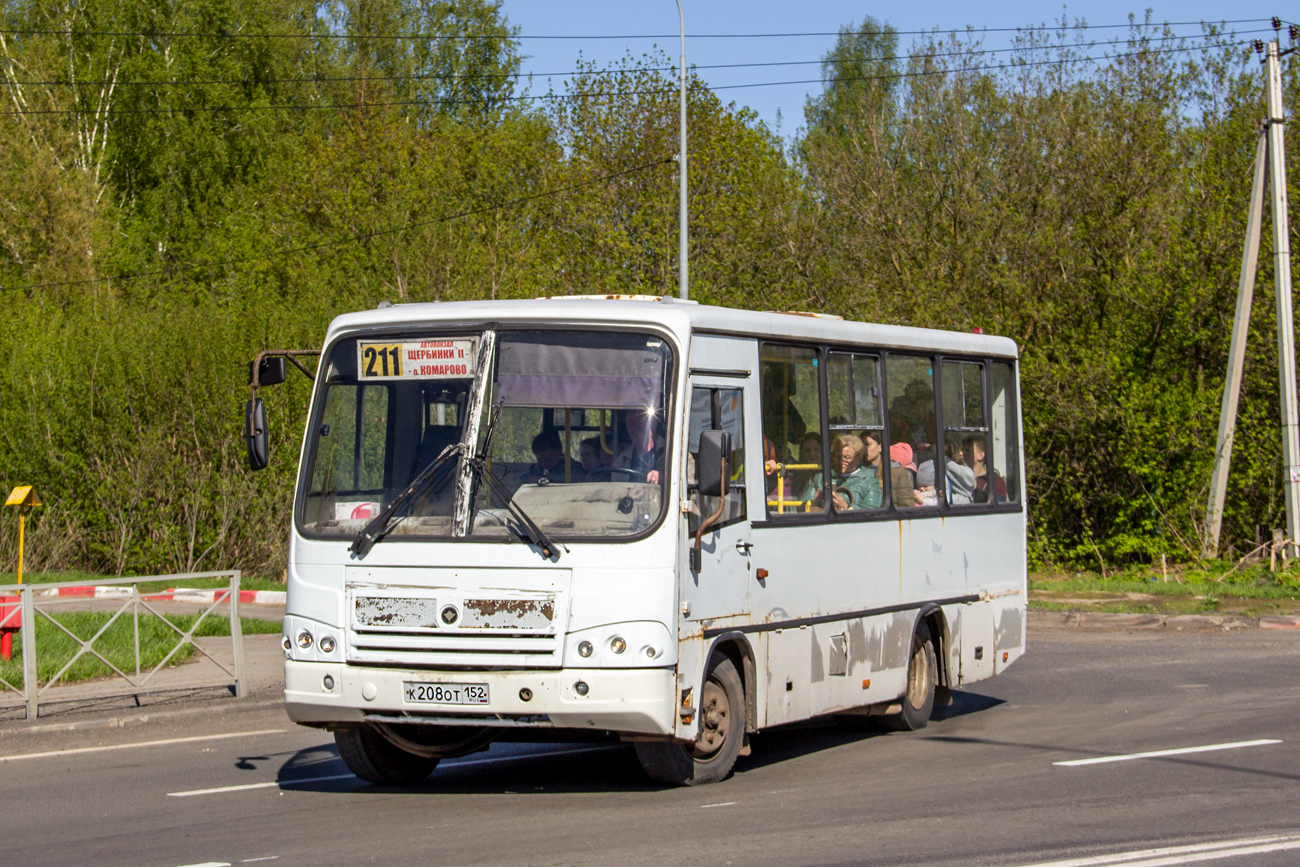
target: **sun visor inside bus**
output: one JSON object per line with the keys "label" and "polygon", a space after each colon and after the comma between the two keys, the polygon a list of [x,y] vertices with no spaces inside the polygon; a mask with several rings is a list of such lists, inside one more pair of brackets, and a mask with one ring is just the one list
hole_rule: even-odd
{"label": "sun visor inside bus", "polygon": [[662,406],[665,363],[663,351],[645,346],[644,339],[622,335],[576,335],[567,343],[557,343],[569,336],[550,333],[543,335],[513,335],[500,341],[496,392],[509,405],[546,407],[641,408]]}

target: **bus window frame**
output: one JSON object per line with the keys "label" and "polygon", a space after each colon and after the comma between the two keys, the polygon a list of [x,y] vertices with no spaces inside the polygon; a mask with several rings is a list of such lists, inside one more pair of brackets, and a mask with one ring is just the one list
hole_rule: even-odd
{"label": "bus window frame", "polygon": [[[682,391],[690,387],[686,379],[686,351],[670,331],[651,322],[596,324],[542,320],[512,321],[485,320],[477,323],[461,321],[438,323],[435,327],[426,322],[387,323],[378,327],[364,327],[340,331],[322,350],[321,361],[328,359],[339,344],[348,340],[389,339],[413,335],[444,333],[459,334],[469,332],[479,336],[488,331],[496,332],[499,344],[501,334],[545,330],[559,332],[615,331],[650,335],[663,340],[670,352],[669,367],[665,374],[666,394],[665,418],[683,426],[689,421],[676,418]],[[578,545],[603,544],[627,544],[643,541],[660,531],[675,510],[670,507],[671,494],[676,481],[670,469],[674,467],[674,436],[665,436],[662,505],[656,520],[639,534],[613,537],[573,536],[551,532],[547,534],[555,541]],[[297,537],[308,541],[349,544],[349,536],[311,532],[305,529],[302,517],[306,501],[302,493],[310,483],[308,468],[314,461],[314,452],[308,460],[300,460],[294,494],[292,526]],[[401,541],[422,544],[501,544],[502,536],[445,536],[405,534]],[[314,384],[308,420],[308,431],[319,425],[325,408],[320,396],[329,385],[325,376],[318,376]],[[496,350],[490,360],[492,385],[495,390]],[[385,475],[388,476],[392,449],[385,457]],[[304,442],[304,450],[317,448],[309,440]],[[393,413],[395,402],[390,399],[388,412]]]}
{"label": "bus window frame", "polygon": [[[867,522],[1017,513],[1025,510],[1022,456],[1023,451],[1020,394],[1019,359],[1009,357],[870,345],[813,342],[793,340],[770,340],[758,338],[759,358],[768,345],[816,350],[820,370],[818,378],[823,467],[829,467],[829,415],[828,360],[830,353],[873,355],[877,358],[881,397],[880,414],[884,432],[890,429],[888,361],[892,356],[930,359],[933,372],[933,409],[935,416],[935,439],[945,432],[942,408],[942,364],[947,361],[980,363],[983,407],[987,417],[991,410],[991,370],[994,362],[1010,365],[1016,390],[1016,415],[1008,422],[1015,434],[1015,447],[1007,459],[1014,460],[1021,497],[1015,502],[998,503],[992,496],[985,502],[954,506],[941,495],[934,506],[922,506],[901,510],[893,506],[891,473],[881,472],[882,509],[836,512],[828,506],[819,511],[779,514],[764,511],[764,517],[751,519],[751,527],[766,528],[818,525],[841,522]],[[943,491],[946,485],[946,464],[937,459],[943,452],[940,447],[936,452],[936,489]],[[992,490],[992,460],[986,462],[986,485]],[[888,460],[888,436],[881,464]],[[760,399],[760,437],[763,419]]]}

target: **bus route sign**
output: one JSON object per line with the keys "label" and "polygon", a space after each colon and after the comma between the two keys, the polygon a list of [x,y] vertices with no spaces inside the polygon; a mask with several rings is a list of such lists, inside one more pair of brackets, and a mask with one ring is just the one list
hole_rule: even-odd
{"label": "bus route sign", "polygon": [[358,342],[358,376],[363,380],[425,379],[460,379],[474,376],[475,340],[470,338],[395,342]]}

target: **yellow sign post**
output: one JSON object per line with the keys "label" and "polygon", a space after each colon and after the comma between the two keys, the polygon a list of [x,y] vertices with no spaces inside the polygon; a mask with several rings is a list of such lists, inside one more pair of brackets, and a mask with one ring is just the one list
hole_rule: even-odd
{"label": "yellow sign post", "polygon": [[6,501],[5,506],[20,508],[19,515],[19,545],[17,575],[17,583],[22,584],[25,525],[25,511],[21,507],[33,507],[41,505],[32,485],[15,487],[10,493]]}

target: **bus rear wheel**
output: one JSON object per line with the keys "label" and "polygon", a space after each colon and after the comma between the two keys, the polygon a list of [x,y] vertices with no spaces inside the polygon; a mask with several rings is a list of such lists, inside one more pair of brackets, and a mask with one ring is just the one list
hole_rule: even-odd
{"label": "bus rear wheel", "polygon": [[335,739],[339,754],[348,769],[358,777],[372,784],[409,785],[423,781],[436,767],[440,759],[415,754],[400,748],[370,726],[356,726],[335,731]]}
{"label": "bus rear wheel", "polygon": [[656,782],[667,785],[690,786],[722,781],[730,773],[741,748],[746,725],[745,697],[742,681],[732,661],[724,657],[716,657],[711,666],[699,700],[699,734],[693,744],[685,745],[667,742],[637,742],[635,747],[638,758],[647,775]]}
{"label": "bus rear wheel", "polygon": [[914,633],[909,660],[907,676],[907,691],[902,697],[902,712],[881,719],[885,728],[896,731],[915,731],[927,726],[934,706],[938,672],[937,659],[929,627],[924,623],[919,623]]}

